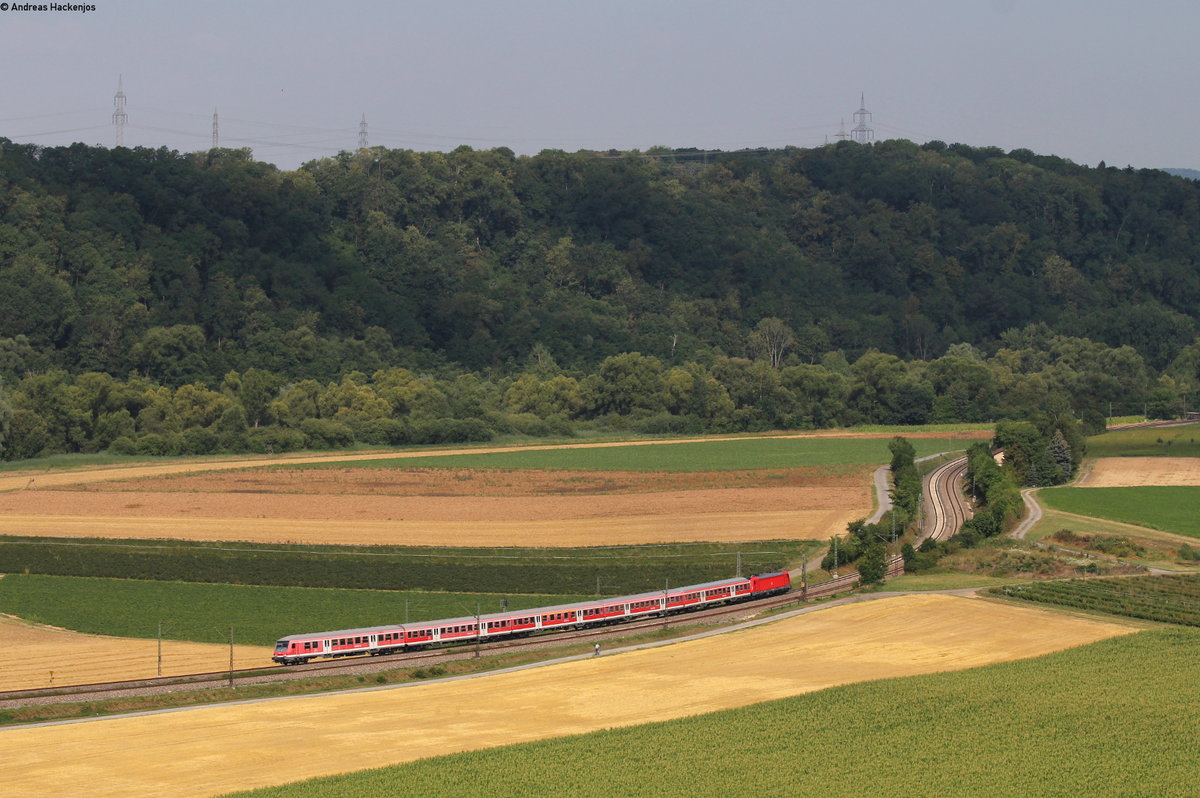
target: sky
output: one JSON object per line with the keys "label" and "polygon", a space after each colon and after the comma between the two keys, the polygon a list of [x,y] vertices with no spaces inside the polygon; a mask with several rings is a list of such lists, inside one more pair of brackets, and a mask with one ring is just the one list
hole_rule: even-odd
{"label": "sky", "polygon": [[0,136],[19,143],[115,145],[114,98],[119,82],[126,96],[124,144],[192,152],[211,147],[213,112],[218,112],[221,147],[251,147],[256,158],[288,169],[356,147],[365,114],[368,144],[421,151],[505,147],[524,155],[546,150],[643,150],[656,146],[727,150],[755,147],[820,146],[854,125],[853,113],[865,102],[876,137],[1028,149],[1089,165],[1200,168],[1197,148],[1200,6],[1195,0],[825,0],[611,0],[589,3],[566,0],[350,0],[346,2],[88,0],[83,11],[27,11],[11,0],[0,3]]}

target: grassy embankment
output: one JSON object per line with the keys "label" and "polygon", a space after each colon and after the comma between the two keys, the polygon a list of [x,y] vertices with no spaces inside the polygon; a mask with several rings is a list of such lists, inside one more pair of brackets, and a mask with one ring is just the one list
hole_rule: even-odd
{"label": "grassy embankment", "polygon": [[642,795],[798,795],[858,796],[969,795],[1008,796],[1092,794],[1168,797],[1194,795],[1195,763],[1194,741],[1200,732],[1200,715],[1179,710],[1200,703],[1200,682],[1192,677],[1200,630],[1160,628],[1042,657],[959,672],[857,684],[748,707],[669,722],[468,753],[246,793],[255,798],[322,796],[385,796],[400,792],[445,796]]}

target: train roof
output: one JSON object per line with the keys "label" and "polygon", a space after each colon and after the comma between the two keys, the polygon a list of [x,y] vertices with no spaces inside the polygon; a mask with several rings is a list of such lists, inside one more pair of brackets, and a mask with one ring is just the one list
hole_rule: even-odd
{"label": "train roof", "polygon": [[[573,603],[536,608],[536,610],[518,611],[514,614],[522,615],[528,612],[557,612],[568,611],[603,604],[621,604],[629,602],[654,599],[662,597],[664,592],[675,595],[735,584],[748,581],[747,577],[731,577],[724,579],[693,585],[673,587],[636,594],[616,597],[608,597]],[[514,615],[512,611],[500,614],[493,617],[508,617]]]}
{"label": "train roof", "polygon": [[307,633],[301,633],[278,638],[279,641],[289,641],[299,639],[304,639],[363,635],[377,633],[403,630],[403,625],[388,625]]}
{"label": "train roof", "polygon": [[[750,577],[729,577],[722,579],[693,585],[673,587],[631,595],[601,598],[572,603],[492,613],[483,613],[478,616],[472,615],[399,624],[299,634],[279,638],[279,641],[361,635],[394,631],[403,631],[410,628],[416,629],[474,623],[477,619],[482,622],[554,612],[565,612],[600,605],[625,603],[660,598],[665,592],[675,595],[747,582]],[[775,572],[756,576],[763,577],[778,576],[785,572]]]}

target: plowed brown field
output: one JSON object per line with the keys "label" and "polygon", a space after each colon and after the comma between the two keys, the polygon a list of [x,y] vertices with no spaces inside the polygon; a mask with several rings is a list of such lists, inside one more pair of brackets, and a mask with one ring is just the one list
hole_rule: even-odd
{"label": "plowed brown field", "polygon": [[[0,534],[69,537],[155,538],[319,544],[501,546],[586,546],[669,542],[823,538],[842,533],[847,523],[871,512],[870,469],[860,467],[806,468],[726,472],[660,473],[394,468],[299,469],[247,467],[280,464],[280,460],[180,464],[0,478],[0,521]],[[375,459],[382,455],[341,455],[341,459]]]}
{"label": "plowed brown field", "polygon": [[420,685],[411,688],[302,698],[46,727],[0,730],[4,755],[3,794],[39,797],[61,794],[64,785],[86,785],[90,795],[127,797],[173,795],[204,796],[402,762],[440,754],[650,722],[740,706],[865,680],[959,669],[1037,655],[1134,631],[1130,627],[973,599],[928,594],[841,606],[729,635],[470,680]]}
{"label": "plowed brown field", "polygon": [[1090,460],[1090,468],[1077,485],[1081,487],[1188,486],[1200,486],[1200,458],[1188,457],[1177,458],[1157,457],[1112,457]]}

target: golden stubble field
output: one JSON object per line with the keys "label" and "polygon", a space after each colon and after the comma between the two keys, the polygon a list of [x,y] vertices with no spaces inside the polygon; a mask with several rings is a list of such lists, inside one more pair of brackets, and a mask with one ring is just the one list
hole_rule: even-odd
{"label": "golden stubble field", "polygon": [[397,763],[441,754],[694,715],[865,680],[960,669],[1047,653],[1134,631],[1130,626],[1084,619],[1039,609],[943,595],[919,595],[847,604],[738,632],[651,649],[472,679],[385,690],[270,701],[57,726],[0,730],[0,744],[5,752],[4,795],[29,796],[60,795],[63,785],[87,785],[88,793],[101,796],[217,795],[235,790]]}
{"label": "golden stubble field", "polygon": [[[159,675],[159,646],[157,640],[120,638],[86,634],[28,623],[12,617],[0,615],[0,645],[7,654],[0,668],[0,690],[39,689],[56,686],[148,678]],[[161,676],[188,675],[201,670],[213,670],[229,664],[229,646],[164,640],[161,649]],[[234,644],[233,649],[234,668],[259,666],[270,661],[271,648]]]}
{"label": "golden stubble field", "polygon": [[1077,485],[1082,487],[1190,486],[1200,486],[1200,458],[1190,457],[1108,457],[1089,461],[1089,467]]}

